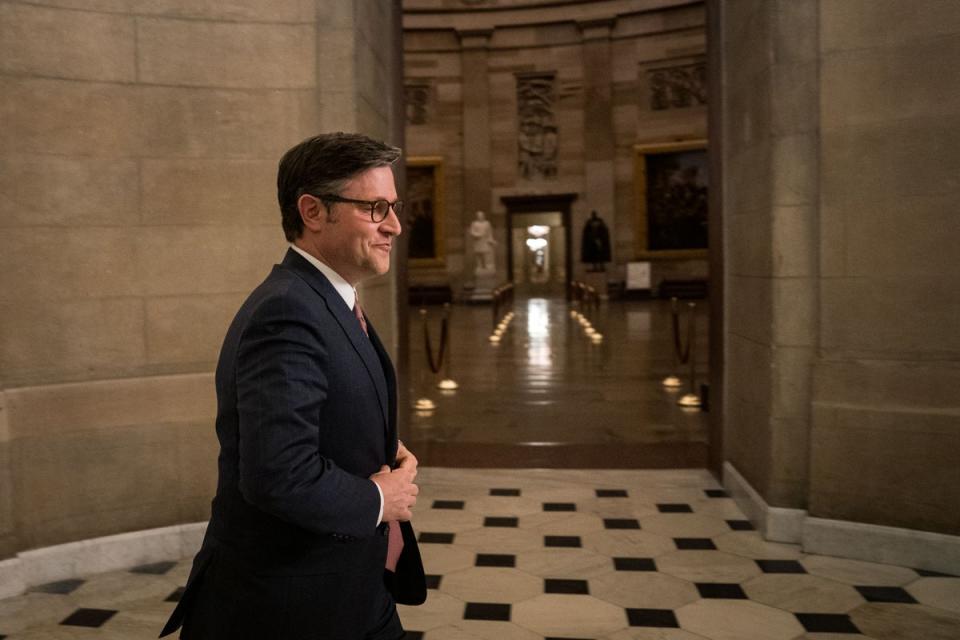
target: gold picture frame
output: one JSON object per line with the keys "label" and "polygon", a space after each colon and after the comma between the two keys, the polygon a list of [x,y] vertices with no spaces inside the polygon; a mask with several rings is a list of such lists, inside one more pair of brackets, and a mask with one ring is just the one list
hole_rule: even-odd
{"label": "gold picture frame", "polygon": [[[676,142],[634,145],[635,223],[635,260],[703,259],[709,255],[706,240],[707,208],[706,202],[708,185],[706,148],[708,143],[703,139]],[[673,185],[664,185],[666,167]],[[675,209],[682,215],[675,215],[668,209]],[[651,197],[657,197],[660,202],[651,202]]]}
{"label": "gold picture frame", "polygon": [[406,158],[407,185],[405,203],[405,227],[409,234],[408,249],[408,264],[414,267],[436,267],[445,265],[444,219],[445,215],[444,202],[444,183],[443,160],[442,156],[420,156]]}

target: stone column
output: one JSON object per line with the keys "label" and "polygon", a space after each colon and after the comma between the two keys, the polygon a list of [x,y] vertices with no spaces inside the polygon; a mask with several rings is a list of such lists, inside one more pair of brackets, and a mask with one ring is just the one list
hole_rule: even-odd
{"label": "stone column", "polygon": [[717,477],[721,477],[724,458],[723,422],[724,408],[724,377],[725,357],[724,348],[725,320],[724,312],[726,291],[724,274],[725,246],[723,234],[723,202],[724,184],[723,157],[724,141],[723,114],[724,94],[723,90],[724,8],[721,0],[707,0],[708,86],[708,131],[710,135],[708,146],[710,183],[708,208],[709,254],[709,379],[709,468]]}
{"label": "stone column", "polygon": [[[724,444],[726,460],[774,507],[805,509],[808,495],[811,369],[816,347],[816,250],[817,204],[819,193],[817,143],[819,113],[816,104],[818,30],[815,0],[770,2],[755,0],[723,6],[723,57],[723,224],[725,228],[725,353]],[[761,530],[770,538],[796,541],[799,531],[759,522]]]}
{"label": "stone column", "polygon": [[724,448],[735,496],[748,483],[766,503],[751,514],[769,538],[802,543],[806,551],[954,572],[960,567],[955,538],[925,535],[923,544],[899,542],[916,536],[896,528],[956,536],[959,532],[957,470],[960,463],[957,393],[960,340],[954,328],[960,302],[955,254],[958,220],[952,209],[958,193],[958,131],[955,105],[960,104],[960,83],[944,51],[960,51],[960,6],[895,0],[883,4],[837,0],[745,0],[723,4],[723,216],[725,247],[725,347]]}
{"label": "stone column", "polygon": [[[463,201],[465,210],[464,223],[469,224],[475,211],[480,210],[490,213],[491,203],[491,139],[489,110],[490,100],[490,91],[488,79],[488,46],[492,30],[459,31],[461,43],[463,125]],[[471,253],[465,262],[466,275],[469,279],[473,258]]]}
{"label": "stone column", "polygon": [[[402,75],[402,55],[398,56],[396,44],[403,35],[397,22],[401,9],[399,1],[365,0],[337,1],[317,0],[316,47],[316,82],[320,132],[355,131],[402,147],[403,127],[395,123],[400,114],[393,107],[402,101],[402,86],[394,80]],[[393,265],[389,273],[364,283],[360,290],[365,310],[373,320],[379,335],[395,359],[400,341],[397,320],[398,291],[406,287],[397,280],[406,274],[397,268],[398,260],[406,259],[399,243],[393,255]],[[398,190],[403,186],[403,176],[397,175]],[[403,169],[396,167],[394,173],[401,174]]]}
{"label": "stone column", "polygon": [[770,4],[774,62],[771,68],[770,123],[771,162],[772,168],[770,226],[770,290],[773,319],[771,330],[772,384],[770,398],[771,468],[768,497],[780,504],[803,507],[807,502],[809,475],[811,373],[816,351],[818,276],[816,234],[818,222],[817,207],[819,198],[818,157],[819,111],[816,107],[818,24],[815,0],[779,0]]}
{"label": "stone column", "polygon": [[[960,49],[960,3],[898,0],[883,3],[819,1],[819,58],[820,159],[819,244],[818,355],[814,372],[810,449],[810,512],[813,516],[960,535],[960,331],[960,262],[955,258],[960,222],[955,205],[960,197],[960,80],[955,68]],[[926,567],[915,558],[909,566],[960,572],[960,552],[931,553]],[[821,535],[819,551],[832,554],[843,547],[842,534]]]}
{"label": "stone column", "polygon": [[[574,262],[579,265],[581,230],[591,210],[596,210],[611,230],[616,229],[615,194],[615,150],[612,102],[612,67],[610,38],[614,21],[609,19],[581,22],[579,25],[583,35],[584,137],[583,147],[584,151],[585,198],[583,206],[573,218],[573,227],[575,253]],[[616,243],[612,242],[611,249],[615,251]]]}
{"label": "stone column", "polygon": [[[15,512],[13,505],[13,478],[10,460],[11,452],[9,430],[7,421],[6,400],[5,394],[0,390],[0,558],[6,558],[13,555],[19,548],[14,520]],[[15,595],[16,591],[12,592],[7,588],[0,587],[0,598]]]}

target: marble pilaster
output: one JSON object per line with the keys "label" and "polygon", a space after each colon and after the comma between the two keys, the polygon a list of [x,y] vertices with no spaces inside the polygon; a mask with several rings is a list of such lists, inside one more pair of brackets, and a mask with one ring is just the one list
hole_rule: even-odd
{"label": "marble pilaster", "polygon": [[[611,35],[614,19],[588,21],[579,23],[583,40],[584,121],[583,136],[585,187],[585,196],[582,209],[574,219],[574,235],[578,244],[580,239],[578,232],[591,211],[595,209],[611,229],[616,229],[615,184],[615,148],[613,114],[613,68],[611,56]],[[579,245],[575,249],[576,264],[579,264]],[[611,248],[615,254],[617,245],[614,241]],[[607,288],[603,282],[602,291]]]}
{"label": "marble pilaster", "polygon": [[463,201],[465,210],[469,212],[481,210],[489,213],[491,205],[491,145],[490,116],[490,88],[488,78],[488,47],[492,30],[467,30],[459,32],[461,43],[462,89],[463,168]]}

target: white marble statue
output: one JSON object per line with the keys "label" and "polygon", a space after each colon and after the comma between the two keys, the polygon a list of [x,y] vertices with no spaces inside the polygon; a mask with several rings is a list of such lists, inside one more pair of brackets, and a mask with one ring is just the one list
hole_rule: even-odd
{"label": "white marble statue", "polygon": [[494,253],[494,246],[497,244],[493,237],[492,224],[486,219],[483,211],[476,211],[476,218],[470,223],[469,233],[473,240],[473,250],[475,257],[474,274],[488,273],[495,270]]}

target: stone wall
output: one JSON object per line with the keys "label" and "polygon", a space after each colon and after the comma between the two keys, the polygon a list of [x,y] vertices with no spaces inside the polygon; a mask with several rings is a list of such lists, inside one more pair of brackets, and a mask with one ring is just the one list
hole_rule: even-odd
{"label": "stone wall", "polygon": [[774,3],[763,1],[724,4],[725,17],[723,146],[725,247],[727,279],[726,316],[727,405],[725,447],[727,457],[772,504],[801,508],[806,506],[811,359],[813,355],[815,318],[810,311],[815,303],[816,205],[818,194],[816,143],[818,128],[816,96],[816,1]]}
{"label": "stone wall", "polygon": [[955,144],[960,82],[950,63],[960,42],[960,6],[934,1],[811,0],[755,1],[721,3],[723,50],[723,99],[724,227],[726,264],[724,441],[726,458],[770,506],[807,511],[811,516],[952,534],[960,533],[960,414],[956,391],[960,349],[954,325],[960,311],[960,277],[951,247],[960,227],[952,206],[957,196],[960,155]]}
{"label": "stone wall", "polygon": [[960,4],[940,2],[820,0],[820,64],[821,156],[819,354],[814,376],[811,458],[810,512],[817,516],[960,534],[960,334],[960,268],[955,245],[960,233],[956,204],[960,196],[960,79],[955,66],[960,52]]}
{"label": "stone wall", "polygon": [[[270,3],[79,0],[72,2],[1,2],[0,10],[0,226],[0,362],[0,558],[24,549],[124,531],[206,519],[215,481],[214,398],[212,372],[226,326],[241,302],[285,251],[275,193],[276,164],[287,147],[321,130],[355,129],[383,139],[396,139],[393,79],[400,65],[388,43],[397,42],[396,6],[372,0],[282,0]],[[388,344],[396,346],[394,279],[387,276],[369,287],[364,300]]]}
{"label": "stone wall", "polygon": [[[592,209],[596,209],[612,230],[613,258],[609,278],[622,281],[626,263],[635,258],[636,203],[634,177],[634,144],[706,138],[706,107],[701,105],[659,110],[651,109],[647,72],[651,66],[684,64],[706,58],[704,3],[685,0],[545,3],[522,1],[474,10],[462,5],[424,0],[404,3],[405,77],[406,85],[426,88],[419,98],[425,102],[416,122],[408,120],[406,136],[411,155],[442,157],[444,168],[444,264],[411,265],[410,284],[449,284],[456,293],[472,277],[466,231],[476,208],[488,212],[498,240],[498,279],[506,280],[507,211],[501,197],[576,193],[570,230],[575,269],[573,276],[583,278],[583,267],[579,263],[581,230]],[[518,83],[529,77],[547,77],[552,84],[550,123],[557,130],[554,173],[522,175],[518,148],[519,112]],[[655,262],[654,278],[706,275],[706,260],[679,262],[672,260]]]}

